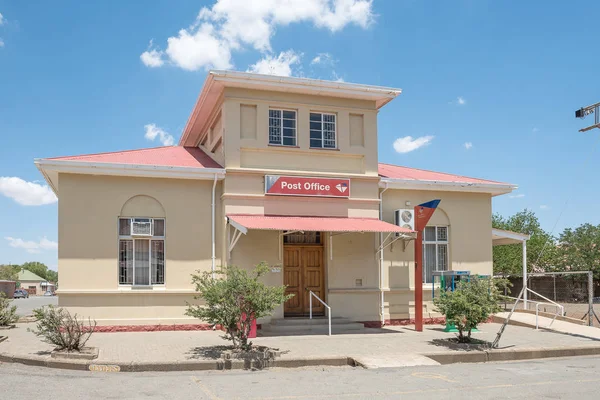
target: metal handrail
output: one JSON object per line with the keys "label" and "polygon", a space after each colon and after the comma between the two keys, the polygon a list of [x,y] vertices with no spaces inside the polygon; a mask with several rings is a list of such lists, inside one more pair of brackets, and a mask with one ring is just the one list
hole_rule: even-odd
{"label": "metal handrail", "polygon": [[313,320],[312,319],[312,298],[313,296],[322,304],[327,308],[328,312],[327,311],[328,316],[329,330],[328,336],[331,336],[331,308],[321,299],[316,295],[313,291],[309,290],[310,295],[309,298],[309,319]]}
{"label": "metal handrail", "polygon": [[564,306],[561,305],[551,300],[528,288],[526,288],[527,291],[532,293],[548,302],[541,302],[533,300],[528,299],[526,301],[522,299],[504,295],[503,297],[515,299],[519,301],[523,301],[525,306],[529,303],[536,303],[536,329],[539,329],[539,305],[547,305],[556,307],[556,311],[554,317],[548,327],[552,326],[553,323],[558,315],[559,308],[561,312],[561,317],[564,316]]}

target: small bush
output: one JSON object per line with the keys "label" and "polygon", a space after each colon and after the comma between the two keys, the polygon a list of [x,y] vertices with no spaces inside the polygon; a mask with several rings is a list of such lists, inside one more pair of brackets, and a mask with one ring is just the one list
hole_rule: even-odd
{"label": "small bush", "polygon": [[13,305],[12,306],[10,301],[3,292],[0,292],[0,326],[9,326],[17,322],[19,318],[17,314],[16,315],[17,306]]}
{"label": "small bush", "polygon": [[274,309],[294,295],[285,295],[286,286],[267,286],[259,279],[271,270],[266,263],[260,263],[251,273],[247,271],[234,266],[221,267],[217,273],[223,278],[214,280],[210,271],[191,276],[198,295],[194,298],[204,300],[205,305],[199,306],[188,304],[187,315],[200,319],[214,325],[221,325],[226,332],[225,339],[232,341],[235,348],[249,350],[253,344],[248,341],[252,320],[271,315]]}
{"label": "small bush", "polygon": [[454,324],[457,329],[459,334],[458,339],[459,343],[469,343],[471,340],[471,332],[478,324],[486,322],[491,315],[501,311],[499,301],[503,298],[499,291],[498,286],[503,287],[501,282],[497,283],[490,279],[481,279],[473,276],[469,281],[460,281],[458,285],[454,291],[443,291],[439,297],[434,298],[434,303],[438,311],[446,316],[446,321]]}
{"label": "small bush", "polygon": [[37,336],[41,337],[44,342],[57,346],[55,350],[79,351],[83,348],[96,328],[97,322],[88,319],[87,323],[77,320],[77,314],[72,315],[65,309],[49,305],[32,311],[37,320],[36,329],[34,330],[28,329]]}

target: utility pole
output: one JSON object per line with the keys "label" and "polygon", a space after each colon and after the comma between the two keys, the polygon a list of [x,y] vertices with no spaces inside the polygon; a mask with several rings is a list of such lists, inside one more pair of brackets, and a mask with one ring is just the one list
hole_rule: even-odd
{"label": "utility pole", "polygon": [[576,110],[575,114],[576,118],[584,119],[587,115],[594,114],[594,120],[595,118],[594,124],[579,130],[581,132],[586,132],[592,129],[596,128],[600,128],[600,102],[586,107],[583,107],[578,110]]}

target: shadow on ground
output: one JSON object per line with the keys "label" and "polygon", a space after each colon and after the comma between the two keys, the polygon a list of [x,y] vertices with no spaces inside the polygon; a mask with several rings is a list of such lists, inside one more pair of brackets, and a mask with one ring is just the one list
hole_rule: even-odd
{"label": "shadow on ground", "polygon": [[489,342],[476,339],[471,339],[472,343],[459,343],[457,337],[453,338],[443,339],[434,339],[428,342],[434,346],[443,347],[451,350],[460,351],[464,351],[468,352],[473,351],[482,351],[491,349],[491,343]]}

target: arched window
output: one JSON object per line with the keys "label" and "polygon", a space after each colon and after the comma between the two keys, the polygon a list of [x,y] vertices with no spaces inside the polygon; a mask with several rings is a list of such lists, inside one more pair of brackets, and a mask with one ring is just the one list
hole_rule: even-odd
{"label": "arched window", "polygon": [[119,284],[139,286],[161,285],[165,283],[165,252],[166,222],[162,205],[154,198],[147,196],[135,196],[126,202],[121,212],[122,216],[118,220],[119,250]]}

